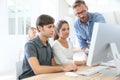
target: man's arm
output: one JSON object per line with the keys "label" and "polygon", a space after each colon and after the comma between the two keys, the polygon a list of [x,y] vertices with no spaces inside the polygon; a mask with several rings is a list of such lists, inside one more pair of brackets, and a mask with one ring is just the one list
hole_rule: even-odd
{"label": "man's arm", "polygon": [[68,71],[76,71],[77,69],[77,67],[73,64],[66,65],[62,66],[48,66],[40,65],[36,57],[32,57],[28,58],[28,61],[33,71],[36,75],[38,74],[51,73],[57,72]]}
{"label": "man's arm", "polygon": [[88,44],[87,44],[86,40],[85,40],[79,35],[77,35],[78,40],[80,47],[80,48],[84,50],[84,49],[88,48]]}
{"label": "man's arm", "polygon": [[[79,43],[81,50],[83,48],[87,48],[88,47],[87,43],[85,39],[82,38],[85,37],[85,35],[84,35],[79,23],[79,19],[77,20],[76,21],[74,25],[74,27],[77,39],[78,39],[78,43]],[[83,36],[84,37],[82,37],[82,36]]]}
{"label": "man's arm", "polygon": [[96,13],[95,18],[95,22],[98,22],[105,23],[105,19],[103,15],[99,13]]}

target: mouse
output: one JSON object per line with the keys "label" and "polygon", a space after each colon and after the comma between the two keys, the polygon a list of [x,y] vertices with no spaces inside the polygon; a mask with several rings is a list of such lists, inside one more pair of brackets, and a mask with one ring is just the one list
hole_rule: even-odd
{"label": "mouse", "polygon": [[65,72],[66,77],[67,76],[76,77],[79,75],[77,73],[73,72]]}

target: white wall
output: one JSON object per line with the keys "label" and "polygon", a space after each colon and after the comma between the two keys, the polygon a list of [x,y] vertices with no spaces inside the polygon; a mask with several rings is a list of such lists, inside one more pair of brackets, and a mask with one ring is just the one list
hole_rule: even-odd
{"label": "white wall", "polygon": [[107,0],[103,3],[101,0],[97,0],[95,3],[91,3],[89,4],[88,2],[89,11],[92,12],[97,12],[102,13],[105,18],[107,23],[116,24],[120,24],[119,18],[120,14],[120,8],[119,10],[120,5],[120,1],[116,0],[109,0],[111,1]]}
{"label": "white wall", "polygon": [[7,8],[7,0],[0,0],[0,34],[1,36],[9,34],[8,33],[8,14],[7,11],[8,13]]}
{"label": "white wall", "polygon": [[[5,40],[7,41],[7,38],[6,40],[5,37],[6,36],[8,35],[8,19],[7,6],[7,0],[0,0],[0,64],[1,62],[0,67],[0,72],[3,72],[5,70],[5,66],[6,67],[8,71],[7,65],[8,66],[7,64],[9,63],[7,61],[9,60],[5,60],[7,55],[6,52],[8,51],[4,48],[8,46],[5,42]],[[5,47],[5,45],[6,45],[6,46]],[[3,63],[4,63],[4,64],[3,65]]]}
{"label": "white wall", "polygon": [[59,0],[58,4],[59,2],[58,7],[58,19],[62,19],[66,16],[68,15],[68,6],[65,0]]}
{"label": "white wall", "polygon": [[19,52],[22,47],[24,43],[25,37],[23,36],[17,35],[19,36],[9,36],[8,31],[8,13],[7,4],[7,0],[0,0],[0,74],[4,74],[5,72],[12,71],[14,72],[15,68],[15,64],[18,59]]}
{"label": "white wall", "polygon": [[19,59],[19,55],[21,51],[22,52],[24,44],[25,38],[24,36],[5,36],[2,40],[1,38],[0,45],[1,43],[0,50],[0,54],[1,52],[0,57],[0,74],[10,71],[13,71],[14,73],[15,69],[15,65],[16,61],[20,60]]}
{"label": "white wall", "polygon": [[31,0],[31,21],[32,19],[31,23],[33,23],[30,25],[35,26],[37,17],[42,14],[47,14],[55,18],[55,21],[58,17],[58,0],[51,0],[53,1],[45,0],[35,0],[37,1]]}

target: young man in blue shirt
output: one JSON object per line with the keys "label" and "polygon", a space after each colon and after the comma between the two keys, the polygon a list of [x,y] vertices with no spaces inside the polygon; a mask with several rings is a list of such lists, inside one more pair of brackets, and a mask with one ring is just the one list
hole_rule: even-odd
{"label": "young man in blue shirt", "polygon": [[103,14],[96,13],[92,13],[88,12],[88,8],[86,4],[83,0],[76,0],[73,5],[73,9],[75,14],[78,18],[75,22],[74,25],[74,29],[75,27],[77,37],[80,45],[80,48],[85,52],[87,48],[89,48],[90,43],[92,34],[93,28],[95,22],[103,22],[101,23],[105,22],[105,20],[103,16],[101,15]]}

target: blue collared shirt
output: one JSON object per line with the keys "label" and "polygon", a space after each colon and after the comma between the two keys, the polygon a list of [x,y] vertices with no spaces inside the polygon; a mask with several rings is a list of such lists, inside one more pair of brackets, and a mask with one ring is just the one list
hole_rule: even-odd
{"label": "blue collared shirt", "polygon": [[89,43],[90,44],[92,34],[93,28],[95,22],[99,22],[104,23],[105,21],[104,16],[103,18],[102,14],[96,13],[88,13],[89,18],[87,23],[85,24],[84,24],[79,20],[81,19],[77,19],[74,25],[74,27],[76,31],[76,33],[78,40],[79,43],[81,48],[85,48],[88,47]]}

